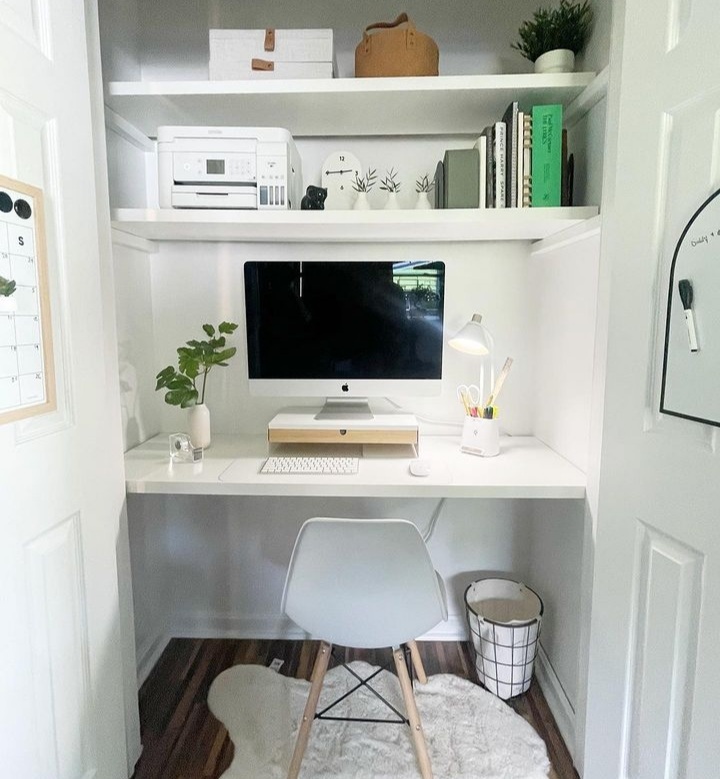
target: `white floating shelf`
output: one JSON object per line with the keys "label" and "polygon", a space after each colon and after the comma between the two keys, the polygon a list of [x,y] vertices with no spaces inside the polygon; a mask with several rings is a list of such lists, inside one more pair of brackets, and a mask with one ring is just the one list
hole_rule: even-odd
{"label": "white floating shelf", "polygon": [[485,125],[498,120],[509,103],[516,99],[523,105],[558,102],[568,106],[595,78],[595,73],[567,73],[563,74],[520,74],[390,78],[363,78],[229,81],[134,82],[109,82],[105,101],[109,107],[149,137],[155,137],[159,125],[251,125],[287,127],[295,136],[373,135],[478,134]]}
{"label": "white floating shelf", "polygon": [[553,235],[597,215],[598,207],[575,207],[571,208],[408,210],[338,211],[287,211],[283,212],[150,209],[115,209],[112,213],[112,225],[115,229],[149,240],[276,242],[417,242],[426,241],[449,242],[493,240],[537,240]]}

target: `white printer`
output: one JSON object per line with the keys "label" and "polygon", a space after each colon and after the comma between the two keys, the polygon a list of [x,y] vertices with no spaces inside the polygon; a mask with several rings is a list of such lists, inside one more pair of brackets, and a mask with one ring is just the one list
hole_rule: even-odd
{"label": "white printer", "polygon": [[302,181],[301,160],[291,135],[287,129],[266,127],[204,127],[160,126],[157,138],[159,186],[159,204],[161,208],[240,209],[276,210],[299,209],[302,196]]}

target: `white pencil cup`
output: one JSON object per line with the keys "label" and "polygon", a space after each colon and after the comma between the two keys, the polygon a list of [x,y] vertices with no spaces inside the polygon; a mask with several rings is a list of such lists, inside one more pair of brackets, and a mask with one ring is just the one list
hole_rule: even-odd
{"label": "white pencil cup", "polygon": [[498,455],[500,450],[499,445],[499,428],[497,419],[487,419],[476,417],[466,417],[463,428],[461,447],[463,452],[481,456],[490,457]]}

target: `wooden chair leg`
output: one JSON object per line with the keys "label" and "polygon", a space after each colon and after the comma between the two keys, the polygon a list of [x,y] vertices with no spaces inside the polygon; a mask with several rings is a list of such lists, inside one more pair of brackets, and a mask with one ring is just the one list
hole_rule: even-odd
{"label": "wooden chair leg", "polygon": [[405,662],[404,652],[401,648],[395,647],[393,653],[397,674],[399,679],[418,763],[422,779],[433,779],[433,775],[425,738],[416,704],[411,682]]}
{"label": "wooden chair leg", "polygon": [[290,764],[287,775],[288,779],[297,779],[306,747],[309,740],[310,733],[323,683],[330,657],[332,645],[326,642],[321,642],[312,675],[312,681]]}
{"label": "wooden chair leg", "polygon": [[415,641],[410,641],[408,644],[410,651],[413,667],[418,680],[422,684],[427,684],[427,678],[419,651]]}

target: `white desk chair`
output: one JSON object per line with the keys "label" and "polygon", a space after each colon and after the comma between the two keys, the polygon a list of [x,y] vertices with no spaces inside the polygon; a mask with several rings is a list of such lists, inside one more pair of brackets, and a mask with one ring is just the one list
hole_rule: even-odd
{"label": "white desk chair", "polygon": [[[359,519],[313,518],[306,521],[298,534],[288,570],[282,604],[283,612],[310,634],[322,640],[314,668],[311,685],[287,778],[297,779],[313,720],[323,715],[315,713],[333,644],[349,647],[376,648],[391,646],[407,714],[403,715],[381,698],[399,717],[398,722],[409,724],[422,779],[432,779],[432,770],[402,645],[408,645],[413,667],[421,684],[427,680],[414,639],[448,617],[443,583],[434,569],[426,546],[416,526],[405,519]],[[372,676],[358,684],[365,687]]]}

